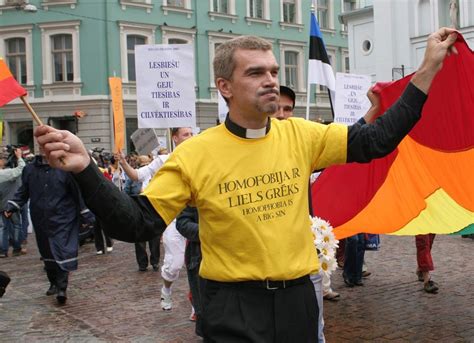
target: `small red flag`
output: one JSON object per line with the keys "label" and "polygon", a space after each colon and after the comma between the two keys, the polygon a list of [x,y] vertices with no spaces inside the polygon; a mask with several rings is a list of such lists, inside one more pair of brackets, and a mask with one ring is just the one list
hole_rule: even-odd
{"label": "small red flag", "polygon": [[27,92],[14,78],[11,73],[7,65],[4,60],[0,58],[0,108],[6,104],[16,98],[22,96],[26,96]]}

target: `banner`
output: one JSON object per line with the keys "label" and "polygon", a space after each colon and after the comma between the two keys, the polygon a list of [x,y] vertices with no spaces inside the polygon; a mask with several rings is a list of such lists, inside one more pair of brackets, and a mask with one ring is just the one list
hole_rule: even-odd
{"label": "banner", "polygon": [[[166,147],[166,143],[161,145],[159,138],[155,133],[153,129],[138,129],[130,136],[133,142],[136,150],[140,155],[147,155],[159,147],[162,146]],[[162,137],[166,140],[166,138]]]}
{"label": "banner", "polygon": [[343,73],[336,73],[336,96],[335,117],[334,122],[349,125],[353,124],[366,114],[369,109],[371,104],[366,95],[371,85],[371,79],[369,76]]}
{"label": "banner", "polygon": [[125,122],[123,110],[122,85],[121,78],[117,77],[109,77],[109,83],[112,100],[113,113],[114,117],[114,151],[116,152],[124,148],[125,126]]}
{"label": "banner", "polygon": [[145,128],[196,127],[195,90],[194,53],[192,44],[173,44],[169,45],[135,45],[135,57],[136,75],[138,128]]}

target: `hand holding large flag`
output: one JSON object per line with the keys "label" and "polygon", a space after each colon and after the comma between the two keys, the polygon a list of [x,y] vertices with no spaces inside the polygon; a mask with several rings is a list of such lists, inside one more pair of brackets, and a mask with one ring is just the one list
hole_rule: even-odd
{"label": "hand holding large flag", "polygon": [[[393,153],[367,164],[353,163],[326,169],[312,186],[313,213],[331,223],[338,238],[343,238],[360,232],[402,235],[413,235],[430,233],[445,234],[465,234],[474,232],[474,82],[470,76],[474,74],[474,54],[467,45],[460,33],[454,46],[459,53],[446,57],[441,70],[436,76],[431,86],[428,98],[424,106],[421,119]],[[373,91],[380,95],[381,113],[398,99],[413,75],[410,75],[393,83],[377,84]]]}
{"label": "hand holding large flag", "polygon": [[14,78],[4,60],[0,57],[0,107],[4,106],[15,98],[20,97],[22,101],[32,115],[34,119],[38,125],[43,125],[43,123],[27,101],[26,102],[25,96],[27,95],[27,91],[22,87],[18,83]]}

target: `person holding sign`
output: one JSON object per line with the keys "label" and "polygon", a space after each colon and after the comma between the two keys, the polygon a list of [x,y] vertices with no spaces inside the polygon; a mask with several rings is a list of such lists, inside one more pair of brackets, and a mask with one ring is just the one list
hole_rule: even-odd
{"label": "person holding sign", "polygon": [[[171,296],[172,292],[171,287],[174,281],[178,279],[180,271],[184,264],[184,256],[186,241],[184,237],[176,230],[176,223],[174,219],[163,234],[163,243],[165,254],[161,270],[161,274],[163,281],[163,286],[161,290],[161,306],[163,310],[167,311],[172,309],[173,305]],[[142,182],[142,190],[145,189],[149,182],[170,155],[160,155],[149,164],[138,169],[132,168],[127,162],[123,154],[118,154],[120,163],[128,177],[132,180]],[[192,137],[193,133],[191,127],[184,127],[180,128],[171,128],[171,139],[176,147],[186,140]],[[141,249],[139,254],[137,251],[137,261],[143,258],[143,253]],[[158,259],[159,257],[159,239],[155,239],[158,245]],[[158,269],[157,262],[153,265],[154,270]],[[140,270],[146,270],[146,268],[140,267]],[[154,240],[152,240],[148,243],[151,245]]]}
{"label": "person holding sign", "polygon": [[312,171],[347,162],[366,162],[390,153],[418,121],[433,79],[442,66],[443,60],[456,39],[455,30],[443,28],[429,36],[423,62],[399,100],[372,124],[347,126],[336,124],[324,125],[294,118],[282,121],[268,119],[277,110],[279,98],[278,67],[270,42],[257,37],[242,36],[226,41],[217,48],[214,61],[215,85],[229,104],[229,113],[224,124],[208,129],[197,137],[180,144],[164,164],[141,195],[132,198],[122,193],[106,180],[92,162],[83,144],[76,135],[47,126],[41,126],[35,129],[36,139],[55,167],[73,172],[89,207],[103,223],[105,229],[113,238],[130,242],[147,240],[162,233],[168,225],[188,204],[198,208],[202,254],[200,277],[207,279],[203,295],[203,333],[205,342],[316,342],[318,335],[318,307],[313,285],[308,275],[318,271],[319,265],[309,225],[308,181]]}

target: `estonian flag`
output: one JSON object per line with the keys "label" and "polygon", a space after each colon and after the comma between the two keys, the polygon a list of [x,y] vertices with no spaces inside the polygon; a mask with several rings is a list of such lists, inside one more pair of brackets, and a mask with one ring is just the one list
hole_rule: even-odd
{"label": "estonian flag", "polygon": [[314,13],[311,13],[310,39],[309,50],[308,79],[308,85],[313,84],[317,84],[325,86],[330,90],[332,104],[334,104],[335,84],[335,76],[328,57],[318,23]]}

